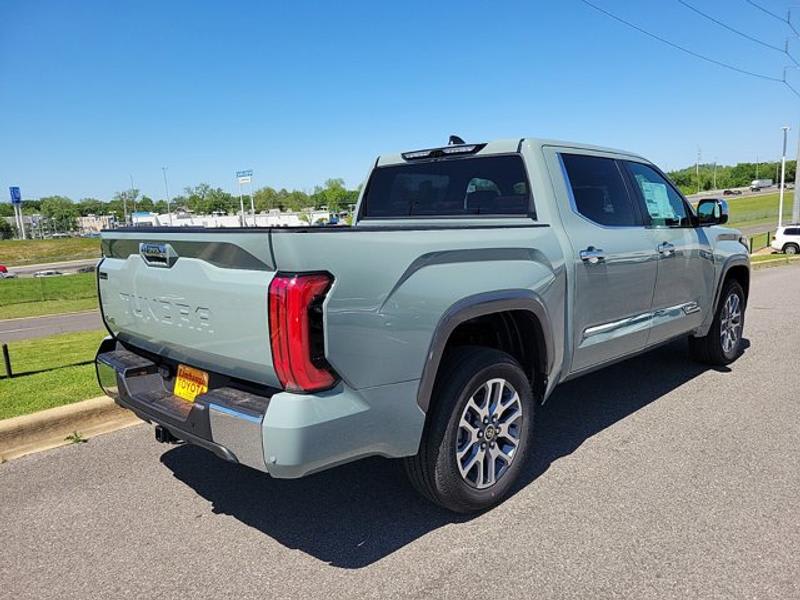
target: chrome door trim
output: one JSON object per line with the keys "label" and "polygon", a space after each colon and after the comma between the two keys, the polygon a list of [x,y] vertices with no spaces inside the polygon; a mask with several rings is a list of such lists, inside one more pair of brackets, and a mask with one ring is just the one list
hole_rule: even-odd
{"label": "chrome door trim", "polygon": [[633,327],[644,322],[649,322],[653,316],[654,312],[646,312],[619,320],[598,325],[586,328],[583,333],[583,339],[585,340],[598,335],[609,333]]}
{"label": "chrome door trim", "polygon": [[[583,341],[604,334],[615,334],[629,333],[641,330],[644,323],[649,328],[654,320],[666,318],[670,319],[677,318],[699,312],[701,308],[697,302],[692,301],[635,315],[618,320],[589,327],[583,331]],[[618,337],[616,334],[608,337]]]}

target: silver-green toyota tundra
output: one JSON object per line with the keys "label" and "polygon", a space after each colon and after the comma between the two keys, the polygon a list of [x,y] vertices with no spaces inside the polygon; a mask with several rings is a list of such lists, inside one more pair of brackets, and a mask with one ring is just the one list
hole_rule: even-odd
{"label": "silver-green toyota tundra", "polygon": [[430,500],[458,512],[480,511],[508,495],[533,448],[534,412],[559,383],[675,339],[688,337],[690,353],[700,361],[723,366],[740,354],[750,275],[746,240],[726,226],[728,205],[722,200],[702,200],[696,211],[656,166],[636,154],[586,145],[525,138],[477,144],[460,144],[378,157],[366,183],[351,227],[205,229],[143,228],[103,231],[98,286],[103,318],[111,336],[103,342],[96,359],[98,382],[118,403],[155,425],[159,441],[196,443],[223,458],[284,478],[294,478],[371,455],[403,458],[411,481]]}

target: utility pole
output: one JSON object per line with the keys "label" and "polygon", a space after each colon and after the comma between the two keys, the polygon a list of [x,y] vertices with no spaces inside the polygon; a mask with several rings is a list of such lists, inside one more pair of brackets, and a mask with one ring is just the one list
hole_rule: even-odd
{"label": "utility pole", "polygon": [[698,195],[701,191],[701,187],[699,170],[699,166],[701,158],[701,150],[699,146],[698,148],[696,164],[696,169],[697,191]]}
{"label": "utility pole", "polygon": [[781,165],[780,190],[779,199],[778,227],[782,227],[783,208],[784,204],[785,180],[786,151],[787,147],[787,134],[790,128],[787,126],[782,127],[783,133],[783,147]]}
{"label": "utility pole", "polygon": [[791,223],[796,224],[800,223],[800,193],[798,193],[798,184],[800,184],[800,175],[797,174],[800,170],[800,138],[798,144],[797,159],[795,169],[795,183],[793,193],[792,219]]}
{"label": "utility pole", "polygon": [[136,195],[133,194],[134,186],[134,182],[132,176],[132,174],[129,174],[130,181],[131,187],[131,192],[133,204],[133,210],[134,214],[137,211],[136,206]]}
{"label": "utility pole", "polygon": [[755,179],[758,179],[759,158],[756,154],[755,173]]}
{"label": "utility pole", "polygon": [[717,181],[716,177],[717,169],[717,157],[714,158],[713,180],[713,189],[717,191]]}
{"label": "utility pole", "polygon": [[167,206],[168,210],[168,215],[169,225],[172,226],[172,222],[171,203],[168,186],[167,177],[166,170],[167,172],[167,167],[162,167],[162,170],[165,188]]}

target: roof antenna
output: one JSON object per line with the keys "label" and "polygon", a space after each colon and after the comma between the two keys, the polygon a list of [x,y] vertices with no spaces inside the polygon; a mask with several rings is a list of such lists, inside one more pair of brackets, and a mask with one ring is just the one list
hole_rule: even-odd
{"label": "roof antenna", "polygon": [[466,142],[460,137],[456,135],[450,135],[449,138],[448,145],[452,145],[465,144]]}

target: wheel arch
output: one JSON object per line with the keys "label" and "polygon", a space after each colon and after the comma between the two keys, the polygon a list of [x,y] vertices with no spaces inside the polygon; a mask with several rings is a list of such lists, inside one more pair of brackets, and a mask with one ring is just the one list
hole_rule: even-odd
{"label": "wheel arch", "polygon": [[[457,340],[460,332],[471,324],[478,322],[484,327],[496,325],[501,329],[497,336],[507,336],[511,344],[518,343],[533,353],[531,363],[522,365],[535,385],[534,392],[543,393],[553,366],[554,354],[554,343],[552,329],[546,305],[535,292],[525,289],[513,289],[478,294],[464,298],[450,306],[440,319],[433,333],[418,390],[417,403],[426,414],[430,407],[433,389],[442,359],[452,341]],[[489,347],[498,347],[495,343]]]}

